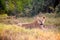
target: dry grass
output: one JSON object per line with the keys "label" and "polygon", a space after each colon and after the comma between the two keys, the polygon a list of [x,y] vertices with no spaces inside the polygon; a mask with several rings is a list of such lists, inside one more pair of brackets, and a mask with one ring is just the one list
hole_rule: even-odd
{"label": "dry grass", "polygon": [[60,32],[49,29],[47,30],[48,29],[41,30],[43,29],[37,29],[39,28],[35,29],[27,29],[20,27],[19,27],[15,25],[9,25],[1,24],[0,22],[0,40],[60,40]]}
{"label": "dry grass", "polygon": [[[0,40],[60,40],[60,30],[57,29],[60,29],[60,28],[56,29],[41,29],[37,28],[31,29],[27,29],[14,25],[13,26],[14,23],[14,20],[12,19],[8,19],[4,20],[6,19],[1,19],[0,22]],[[59,23],[60,19],[60,18],[55,18],[54,16],[56,15],[52,14],[42,14],[44,15],[48,18],[47,19],[45,23],[45,25],[53,25],[60,26],[60,21]],[[21,22],[33,22],[31,21],[35,19],[32,18],[19,18],[18,20]],[[6,24],[10,23],[6,21],[11,21],[9,22],[13,23],[12,25],[1,24],[4,23],[8,23]]]}
{"label": "dry grass", "polygon": [[[44,14],[40,14],[36,16],[46,16],[46,20],[45,25],[53,25],[60,26],[60,22],[58,21],[60,21],[60,17],[57,17],[55,18],[56,15],[53,13],[49,13],[51,14],[48,13]],[[4,19],[4,17],[8,16],[6,14],[2,15],[4,14],[0,15],[0,22],[3,23],[7,24],[5,23],[10,24],[8,23],[13,24],[15,23],[15,20],[13,19]],[[33,17],[29,18],[30,17],[21,17],[17,19],[17,22],[24,22],[22,23],[31,22],[36,19],[37,18]],[[20,21],[18,21],[18,20],[19,20]],[[34,18],[35,18],[35,19],[34,19]]]}

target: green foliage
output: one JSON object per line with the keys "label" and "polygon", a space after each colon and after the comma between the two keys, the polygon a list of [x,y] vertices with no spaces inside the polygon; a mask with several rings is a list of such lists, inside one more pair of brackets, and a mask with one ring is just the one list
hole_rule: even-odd
{"label": "green foliage", "polygon": [[22,2],[23,1],[18,1],[16,2],[17,6],[17,9],[18,11],[23,10],[24,6]]}
{"label": "green foliage", "polygon": [[7,10],[12,10],[10,11],[14,10],[15,7],[13,3],[12,4],[12,0],[9,0],[7,4],[6,3]]}
{"label": "green foliage", "polygon": [[5,11],[6,4],[5,6],[5,0],[0,0],[0,4],[1,8],[0,9]]}
{"label": "green foliage", "polygon": [[[0,0],[0,5],[2,6],[1,11],[3,9],[6,13],[7,11],[7,15],[8,13],[13,14],[14,12],[15,15],[24,16],[33,16],[38,14],[39,12],[46,11],[46,12],[49,11],[49,7],[53,5],[54,3],[53,2],[55,1],[51,0]],[[59,9],[60,5],[59,7],[58,5],[58,13],[60,9],[60,7]],[[27,10],[28,10],[28,11],[27,12]],[[22,12],[22,13],[21,14],[21,12]]]}
{"label": "green foliage", "polygon": [[[6,0],[1,0],[2,5],[6,8],[6,10],[11,10],[11,11],[15,9],[15,8],[19,11],[24,10],[24,6],[27,6],[25,5],[30,6],[30,4],[31,0],[8,0],[4,1]],[[7,7],[5,7],[5,6],[6,6]]]}

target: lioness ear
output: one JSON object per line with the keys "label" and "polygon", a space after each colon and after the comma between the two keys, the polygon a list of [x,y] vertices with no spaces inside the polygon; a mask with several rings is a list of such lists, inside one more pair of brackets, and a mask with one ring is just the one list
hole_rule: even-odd
{"label": "lioness ear", "polygon": [[46,19],[46,16],[43,16],[43,19]]}

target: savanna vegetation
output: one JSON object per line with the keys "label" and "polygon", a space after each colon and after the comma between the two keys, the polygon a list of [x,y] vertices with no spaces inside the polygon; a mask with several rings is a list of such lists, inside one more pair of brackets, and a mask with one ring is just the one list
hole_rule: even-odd
{"label": "savanna vegetation", "polygon": [[[60,40],[60,0],[0,0],[0,40]],[[44,16],[46,17],[46,20],[44,24],[44,25],[47,27],[43,29],[39,28],[31,28],[33,29],[28,28],[26,29],[25,27],[17,26],[17,23],[30,23],[34,21],[34,19],[35,21],[37,16],[41,17]],[[50,28],[51,27],[53,28]]]}

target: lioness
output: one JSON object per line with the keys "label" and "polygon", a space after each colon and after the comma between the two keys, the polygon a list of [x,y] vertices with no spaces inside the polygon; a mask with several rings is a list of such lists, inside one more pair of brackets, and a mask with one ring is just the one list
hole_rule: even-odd
{"label": "lioness", "polygon": [[42,28],[44,26],[45,18],[46,17],[43,17],[39,18],[41,17],[37,17],[35,21],[31,23],[18,23],[18,26],[21,26],[27,28],[38,28],[36,27]]}

